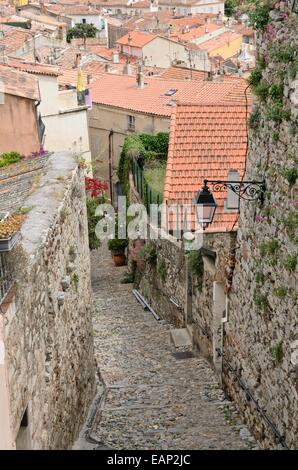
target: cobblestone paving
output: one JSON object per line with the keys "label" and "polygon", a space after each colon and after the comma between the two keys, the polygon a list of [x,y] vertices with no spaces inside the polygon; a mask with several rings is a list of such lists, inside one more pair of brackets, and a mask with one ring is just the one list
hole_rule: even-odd
{"label": "cobblestone paving", "polygon": [[239,420],[232,404],[226,400],[207,361],[197,356],[178,360],[174,355],[174,348],[170,341],[170,324],[156,321],[149,311],[144,311],[131,292],[132,286],[119,283],[125,268],[115,268],[109,253],[104,247],[93,253],[92,274],[96,308],[94,320],[95,352],[99,370],[105,386],[105,391],[93,423],[91,437],[101,443],[100,448],[123,449],[242,449],[257,448],[255,441]]}

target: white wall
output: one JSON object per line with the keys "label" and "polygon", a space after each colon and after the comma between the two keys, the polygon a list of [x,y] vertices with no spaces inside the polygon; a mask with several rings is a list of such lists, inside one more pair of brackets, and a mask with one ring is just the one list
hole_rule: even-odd
{"label": "white wall", "polygon": [[170,67],[175,59],[181,60],[185,61],[187,59],[185,47],[181,44],[165,39],[167,38],[157,37],[143,47],[143,58],[145,61],[145,65],[150,66],[154,66],[164,68]]}
{"label": "white wall", "polygon": [[88,124],[87,117],[87,109],[78,107],[76,90],[67,90],[59,91],[56,77],[39,76],[39,82],[41,102],[38,108],[46,128],[44,146],[48,151],[62,151],[69,150],[83,154],[86,160],[91,161],[91,156],[89,146]]}
{"label": "white wall", "polygon": [[92,24],[101,32],[102,29],[105,33],[105,36],[107,36],[107,22],[105,18],[99,15],[76,15],[68,14],[66,15],[72,19],[72,27],[79,23],[83,23],[83,19],[85,19],[86,24]]}

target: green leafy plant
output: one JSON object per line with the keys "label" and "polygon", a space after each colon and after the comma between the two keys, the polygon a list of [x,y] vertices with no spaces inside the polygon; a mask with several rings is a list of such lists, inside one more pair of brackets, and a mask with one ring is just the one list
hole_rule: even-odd
{"label": "green leafy plant", "polygon": [[151,243],[152,244],[147,244],[144,246],[140,252],[140,256],[142,260],[150,262],[150,263],[154,263],[156,260],[157,256],[156,247]]}
{"label": "green leafy plant", "polygon": [[76,290],[79,282],[79,277],[77,273],[73,273],[71,279],[71,283],[75,286]]}
{"label": "green leafy plant", "polygon": [[297,256],[295,255],[289,255],[291,254],[287,255],[284,261],[283,265],[287,270],[291,272],[295,271],[297,264]]}
{"label": "green leafy plant", "polygon": [[166,264],[164,259],[162,258],[159,262],[157,266],[157,271],[160,276],[160,278],[163,280],[161,281],[165,281],[167,277],[167,269]]}
{"label": "green leafy plant", "polygon": [[255,3],[255,9],[249,12],[249,19],[251,26],[252,26],[256,29],[263,31],[268,23],[270,18],[269,15],[270,9],[271,7],[270,2],[268,2],[257,0]]}
{"label": "green leafy plant", "polygon": [[296,59],[289,65],[288,70],[288,75],[291,80],[293,80],[295,79],[298,72],[298,59]]}
{"label": "green leafy plant", "polygon": [[33,206],[29,206],[31,207],[21,207],[15,212],[18,214],[26,215],[27,214],[33,209]]}
{"label": "green leafy plant", "polygon": [[90,250],[97,249],[100,245],[101,243],[97,236],[95,231],[96,227],[97,224],[100,219],[100,217],[95,215],[96,207],[97,209],[98,205],[105,201],[103,197],[97,198],[93,198],[87,197],[86,199],[87,213],[88,226],[89,246]]}
{"label": "green leafy plant", "polygon": [[82,23],[78,23],[73,27],[68,30],[67,35],[67,43],[71,42],[71,39],[76,38],[83,38],[85,42],[86,38],[94,38],[96,37],[97,29],[93,24]]}
{"label": "green leafy plant", "polygon": [[203,286],[204,266],[202,255],[200,250],[196,251],[190,251],[190,252],[188,256],[188,265],[190,272],[196,276],[198,284],[197,285],[197,286],[200,292],[201,291]]}
{"label": "green leafy plant", "polygon": [[254,88],[257,87],[262,79],[262,71],[260,68],[256,68],[256,69],[252,71],[248,79],[248,83]]}
{"label": "green leafy plant", "polygon": [[279,247],[279,245],[278,240],[274,239],[262,244],[261,243],[260,250],[261,256],[270,256],[275,254]]}
{"label": "green leafy plant", "polygon": [[282,169],[280,173],[288,182],[290,186],[293,186],[295,184],[298,177],[298,173],[296,168],[292,167],[293,168],[286,168]]}
{"label": "green leafy plant", "polygon": [[298,234],[297,236],[298,230],[298,211],[297,209],[295,210],[291,210],[286,217],[282,218],[281,221],[286,228],[286,230],[291,241],[295,242],[293,243],[298,243]]}
{"label": "green leafy plant", "polygon": [[265,279],[265,277],[263,273],[264,272],[258,271],[255,276],[256,283],[259,284],[263,284]]}
{"label": "green leafy plant", "polygon": [[281,363],[284,355],[282,341],[280,341],[280,342],[270,348],[270,352],[275,365],[277,365]]}
{"label": "green leafy plant", "polygon": [[279,62],[288,63],[293,61],[295,54],[295,49],[287,44],[274,44],[273,47],[272,53],[272,57]]}
{"label": "green leafy plant", "polygon": [[283,91],[284,87],[283,83],[278,83],[280,84],[273,84],[269,87],[268,94],[270,98],[274,101],[282,101],[283,95]]}
{"label": "green leafy plant", "polygon": [[123,253],[128,245],[128,240],[126,239],[121,239],[115,238],[108,241],[108,249],[114,253]]}
{"label": "green leafy plant", "polygon": [[262,294],[257,288],[254,292],[254,294],[253,299],[257,307],[264,313],[266,313],[267,312],[269,308],[269,304],[267,296],[268,295]]}
{"label": "green leafy plant", "polygon": [[283,120],[288,121],[291,117],[291,113],[290,109],[284,108],[282,102],[275,102],[270,106],[266,106],[266,116],[269,121],[273,121],[277,123],[279,123],[283,121]]}
{"label": "green leafy plant", "polygon": [[248,119],[248,125],[250,129],[256,130],[259,126],[261,120],[261,116],[260,109],[258,108],[256,108],[250,115]]}
{"label": "green leafy plant", "polygon": [[286,297],[288,292],[288,291],[285,287],[281,286],[279,287],[275,289],[274,288],[274,293],[276,297],[281,298],[281,299]]}
{"label": "green leafy plant", "polygon": [[17,152],[11,151],[13,152],[4,153],[0,154],[0,168],[3,167],[5,167],[14,163],[16,163],[20,161],[21,159],[21,155]]}
{"label": "green leafy plant", "polygon": [[270,90],[270,86],[268,82],[265,80],[261,80],[258,85],[254,87],[254,92],[257,97],[258,97],[260,101],[265,102],[267,98],[269,95]]}

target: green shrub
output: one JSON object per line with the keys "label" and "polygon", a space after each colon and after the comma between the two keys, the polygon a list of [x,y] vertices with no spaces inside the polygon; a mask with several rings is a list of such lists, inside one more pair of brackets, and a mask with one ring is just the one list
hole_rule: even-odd
{"label": "green shrub", "polygon": [[268,242],[261,244],[260,249],[261,256],[271,256],[275,254],[279,247],[279,243],[278,240],[274,239]]}
{"label": "green shrub", "polygon": [[291,80],[293,80],[295,79],[298,72],[298,59],[296,59],[289,65],[288,70],[288,75]]}
{"label": "green shrub", "polygon": [[123,252],[128,245],[128,240],[126,239],[119,239],[115,238],[108,241],[108,249],[113,252]]}
{"label": "green shrub", "polygon": [[189,255],[188,256],[188,265],[190,272],[196,276],[197,278],[198,283],[197,288],[201,291],[203,286],[204,264],[201,252],[200,250],[196,251],[190,251]]}
{"label": "green shrub", "polygon": [[269,306],[267,295],[260,293],[258,289],[256,289],[254,293],[253,299],[257,307],[264,313],[268,312]]}
{"label": "green shrub", "polygon": [[294,58],[295,54],[295,49],[290,46],[286,44],[280,44],[278,45],[274,45],[273,48],[272,54],[273,58],[280,62],[287,63],[292,62]]}
{"label": "green shrub", "polygon": [[275,296],[281,299],[286,297],[288,292],[288,291],[285,287],[281,286],[279,287],[275,289],[274,288],[274,292]]}
{"label": "green shrub", "polygon": [[288,182],[290,186],[293,186],[296,182],[298,175],[297,169],[293,167],[291,168],[285,168],[281,170],[281,174]]}
{"label": "green shrub", "polygon": [[164,259],[162,258],[159,262],[157,267],[157,271],[160,276],[163,282],[164,280],[165,282],[167,275],[167,269],[166,264]]}
{"label": "green shrub", "polygon": [[266,111],[266,116],[268,120],[278,123],[282,122],[284,120],[288,121],[291,117],[291,113],[290,109],[287,109],[283,107],[283,103],[281,102],[274,102],[271,106],[267,106]]}
{"label": "green shrub", "polygon": [[263,31],[268,23],[269,21],[270,3],[268,2],[263,2],[259,0],[258,0],[254,3],[256,3],[255,9],[249,12],[249,19],[251,26],[252,26],[256,29]]}
{"label": "green shrub", "polygon": [[117,172],[122,192],[124,195],[128,196],[129,190],[129,173],[131,169],[132,159],[142,151],[145,157],[145,161],[160,160],[165,162],[167,158],[168,148],[169,134],[165,132],[161,132],[155,135],[151,134],[134,134],[126,137],[121,153]]}
{"label": "green shrub", "polygon": [[259,84],[262,79],[262,71],[258,68],[256,68],[256,69],[252,71],[248,79],[248,83],[254,88]]}
{"label": "green shrub", "polygon": [[264,102],[268,97],[270,89],[270,87],[267,81],[263,80],[262,79],[258,85],[254,87],[254,92],[255,94],[259,99],[260,100]]}
{"label": "green shrub", "polygon": [[157,254],[155,245],[149,243],[145,245],[140,252],[140,256],[142,260],[147,261],[151,263],[155,262],[157,257]]}
{"label": "green shrub", "polygon": [[298,234],[297,236],[298,230],[298,210],[291,210],[286,217],[282,218],[281,221],[286,228],[286,230],[290,239],[291,240],[296,243],[298,243]]}
{"label": "green shrub", "polygon": [[285,259],[283,264],[286,269],[291,272],[295,271],[297,264],[297,256],[295,255],[287,255],[287,256]]}
{"label": "green shrub", "polygon": [[104,202],[104,198],[91,198],[87,197],[86,202],[87,208],[88,230],[89,242],[89,246],[90,250],[97,249],[100,245],[101,244],[99,239],[98,239],[96,235],[95,230],[97,224],[100,219],[101,218],[95,215],[95,211],[98,205]]}
{"label": "green shrub", "polygon": [[256,108],[250,115],[248,119],[248,125],[250,129],[256,130],[259,126],[261,120],[261,116],[260,109],[258,108]]}
{"label": "green shrub", "polygon": [[283,350],[283,346],[281,341],[269,349],[273,359],[276,365],[280,363],[281,363],[282,360],[284,355]]}
{"label": "green shrub", "polygon": [[270,98],[274,101],[282,101],[283,95],[284,86],[283,83],[278,83],[280,84],[272,84],[269,89],[268,94]]}
{"label": "green shrub", "polygon": [[263,284],[264,280],[265,280],[265,276],[264,276],[263,272],[260,271],[256,273],[255,278],[257,284]]}
{"label": "green shrub", "polygon": [[4,153],[0,154],[0,168],[3,167],[5,167],[11,164],[19,162],[21,159],[21,155],[17,152],[16,152],[12,151],[14,152]]}

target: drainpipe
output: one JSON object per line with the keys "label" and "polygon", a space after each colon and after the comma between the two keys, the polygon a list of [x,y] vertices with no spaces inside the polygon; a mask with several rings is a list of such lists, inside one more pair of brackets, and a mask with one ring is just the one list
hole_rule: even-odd
{"label": "drainpipe", "polygon": [[112,170],[113,152],[113,137],[114,131],[111,129],[109,133],[109,178],[110,190],[110,194],[111,204],[113,204],[113,184],[112,179],[113,175]]}

